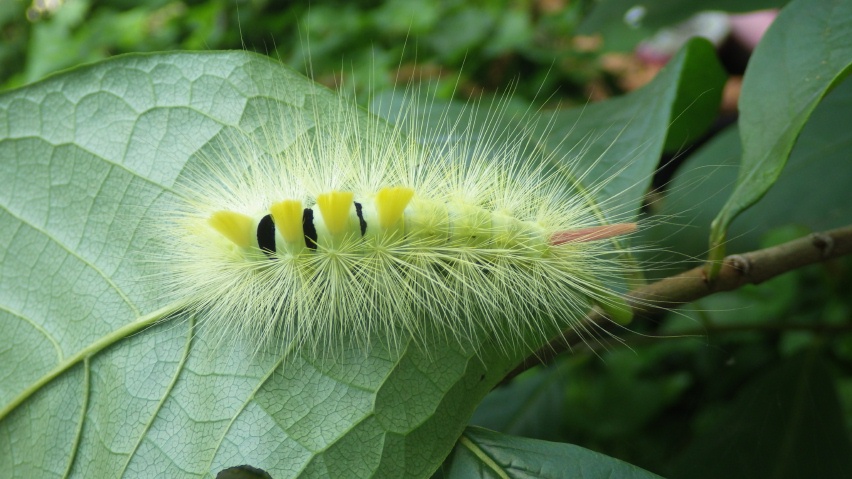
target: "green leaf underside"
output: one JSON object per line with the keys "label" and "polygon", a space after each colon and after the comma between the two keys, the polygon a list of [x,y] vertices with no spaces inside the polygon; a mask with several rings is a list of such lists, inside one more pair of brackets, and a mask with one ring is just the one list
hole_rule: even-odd
{"label": "green leaf underside", "polygon": [[[427,352],[411,347],[395,360],[377,348],[368,355],[354,350],[334,362],[310,364],[302,359],[252,355],[236,347],[225,352],[206,343],[191,318],[179,315],[168,321],[153,324],[167,313],[161,299],[140,284],[134,255],[151,245],[143,219],[161,208],[191,157],[229,125],[254,130],[276,108],[304,109],[335,102],[332,92],[314,88],[306,79],[265,58],[243,52],[128,55],[60,74],[0,97],[0,231],[0,334],[8,339],[0,353],[4,381],[0,382],[0,462],[12,477],[154,477],[213,477],[220,469],[245,464],[261,468],[275,477],[426,476],[448,455],[478,402],[520,358],[488,350],[479,358],[447,345],[436,345]],[[580,118],[621,133],[617,148],[639,149],[628,157],[644,164],[659,153],[644,142],[662,145],[681,71],[689,63],[679,59],[650,87],[659,113],[637,122],[637,109],[621,124],[621,117],[597,118],[588,109]],[[642,134],[640,146],[621,146]]]}
{"label": "green leaf underside", "polygon": [[501,479],[520,478],[565,479],[606,479],[611,478],[652,479],[658,476],[627,463],[575,445],[516,437],[476,427],[469,427],[464,433],[456,446],[451,467],[444,477],[449,479],[488,478]]}
{"label": "green leaf underside", "polygon": [[743,152],[738,179],[733,193],[715,219],[710,238],[711,251],[710,261],[719,261],[724,255],[724,243],[730,223],[741,213],[763,197],[778,178],[803,127],[824,95],[851,71],[852,62],[852,3],[845,0],[829,0],[821,1],[795,0],[783,9],[756,49],[748,65],[739,102],[740,115],[739,126]]}

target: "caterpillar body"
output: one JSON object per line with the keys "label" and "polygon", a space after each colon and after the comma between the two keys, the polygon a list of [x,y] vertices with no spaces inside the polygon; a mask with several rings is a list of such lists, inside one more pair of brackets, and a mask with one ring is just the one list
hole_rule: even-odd
{"label": "caterpillar body", "polygon": [[460,248],[466,246],[478,246],[484,249],[508,249],[515,253],[542,256],[548,253],[550,248],[574,241],[600,240],[634,231],[636,224],[630,223],[558,232],[547,238],[543,227],[530,221],[522,221],[500,212],[488,211],[477,205],[464,204],[448,205],[437,201],[421,200],[408,207],[415,193],[410,187],[386,187],[379,190],[368,205],[353,201],[353,192],[332,191],[318,195],[314,208],[302,208],[302,201],[298,199],[283,200],[269,206],[270,213],[260,218],[254,218],[234,211],[217,211],[208,219],[209,225],[243,250],[247,260],[258,259],[257,251],[261,251],[270,259],[294,259],[300,255],[321,247],[327,252],[334,251],[349,239],[361,237],[364,244],[374,237],[400,236],[410,242],[425,239],[423,246]]}
{"label": "caterpillar body", "polygon": [[[280,111],[278,121],[252,132],[240,130],[224,136],[227,146],[200,155],[201,163],[178,188],[181,198],[161,223],[166,274],[159,281],[197,313],[220,339],[241,338],[260,348],[270,345],[317,356],[346,343],[370,348],[377,340],[390,347],[421,344],[435,337],[478,349],[486,340],[506,348],[523,342],[532,334],[545,335],[575,324],[592,303],[611,303],[613,296],[606,285],[626,269],[611,238],[633,232],[634,223],[602,224],[600,208],[572,187],[572,158],[556,158],[535,152],[524,135],[492,127],[485,134],[455,125],[451,142],[422,126],[402,132],[339,101],[330,118],[312,123],[295,113]],[[508,134],[510,141],[496,142],[497,134]]]}

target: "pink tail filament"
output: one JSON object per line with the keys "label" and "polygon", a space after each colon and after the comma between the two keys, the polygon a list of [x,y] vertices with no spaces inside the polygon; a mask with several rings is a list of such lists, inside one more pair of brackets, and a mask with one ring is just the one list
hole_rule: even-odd
{"label": "pink tail filament", "polygon": [[550,239],[551,245],[556,246],[572,242],[587,242],[601,240],[610,238],[634,232],[637,228],[637,223],[622,223],[609,225],[591,227],[573,230],[557,232],[552,235]]}

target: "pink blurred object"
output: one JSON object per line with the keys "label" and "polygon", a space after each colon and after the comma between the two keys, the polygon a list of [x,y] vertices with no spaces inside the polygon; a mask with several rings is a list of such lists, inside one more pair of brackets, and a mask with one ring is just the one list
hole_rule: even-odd
{"label": "pink blurred object", "polygon": [[706,38],[718,48],[729,35],[749,51],[753,50],[778,13],[777,9],[760,11],[737,15],[730,15],[720,12],[708,11],[699,13],[679,24],[669,28],[662,29],[650,38],[640,43],[636,50],[637,57],[648,63],[660,65],[665,64],[691,37],[700,36]]}
{"label": "pink blurred object", "polygon": [[758,43],[777,15],[778,11],[774,9],[739,15],[731,15],[730,18],[732,36],[750,50],[753,50]]}

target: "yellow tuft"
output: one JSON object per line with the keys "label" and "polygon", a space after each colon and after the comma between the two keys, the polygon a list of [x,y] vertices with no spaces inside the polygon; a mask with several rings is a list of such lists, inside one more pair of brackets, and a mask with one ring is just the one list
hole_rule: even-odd
{"label": "yellow tuft", "polygon": [[345,232],[348,222],[350,211],[353,205],[353,192],[330,191],[331,192],[318,195],[317,200],[317,204],[320,210],[326,228],[331,235],[337,235]]}
{"label": "yellow tuft", "polygon": [[303,210],[301,201],[297,200],[285,200],[271,205],[270,210],[276,229],[287,243],[296,243],[304,240],[303,235],[302,218]]}
{"label": "yellow tuft", "polygon": [[208,220],[208,224],[217,231],[241,248],[248,248],[252,243],[253,232],[255,228],[254,221],[251,217],[240,213],[229,211],[216,211]]}
{"label": "yellow tuft", "polygon": [[375,202],[380,228],[386,229],[396,224],[402,218],[403,212],[413,197],[414,195],[414,190],[406,187],[387,187],[377,191]]}

